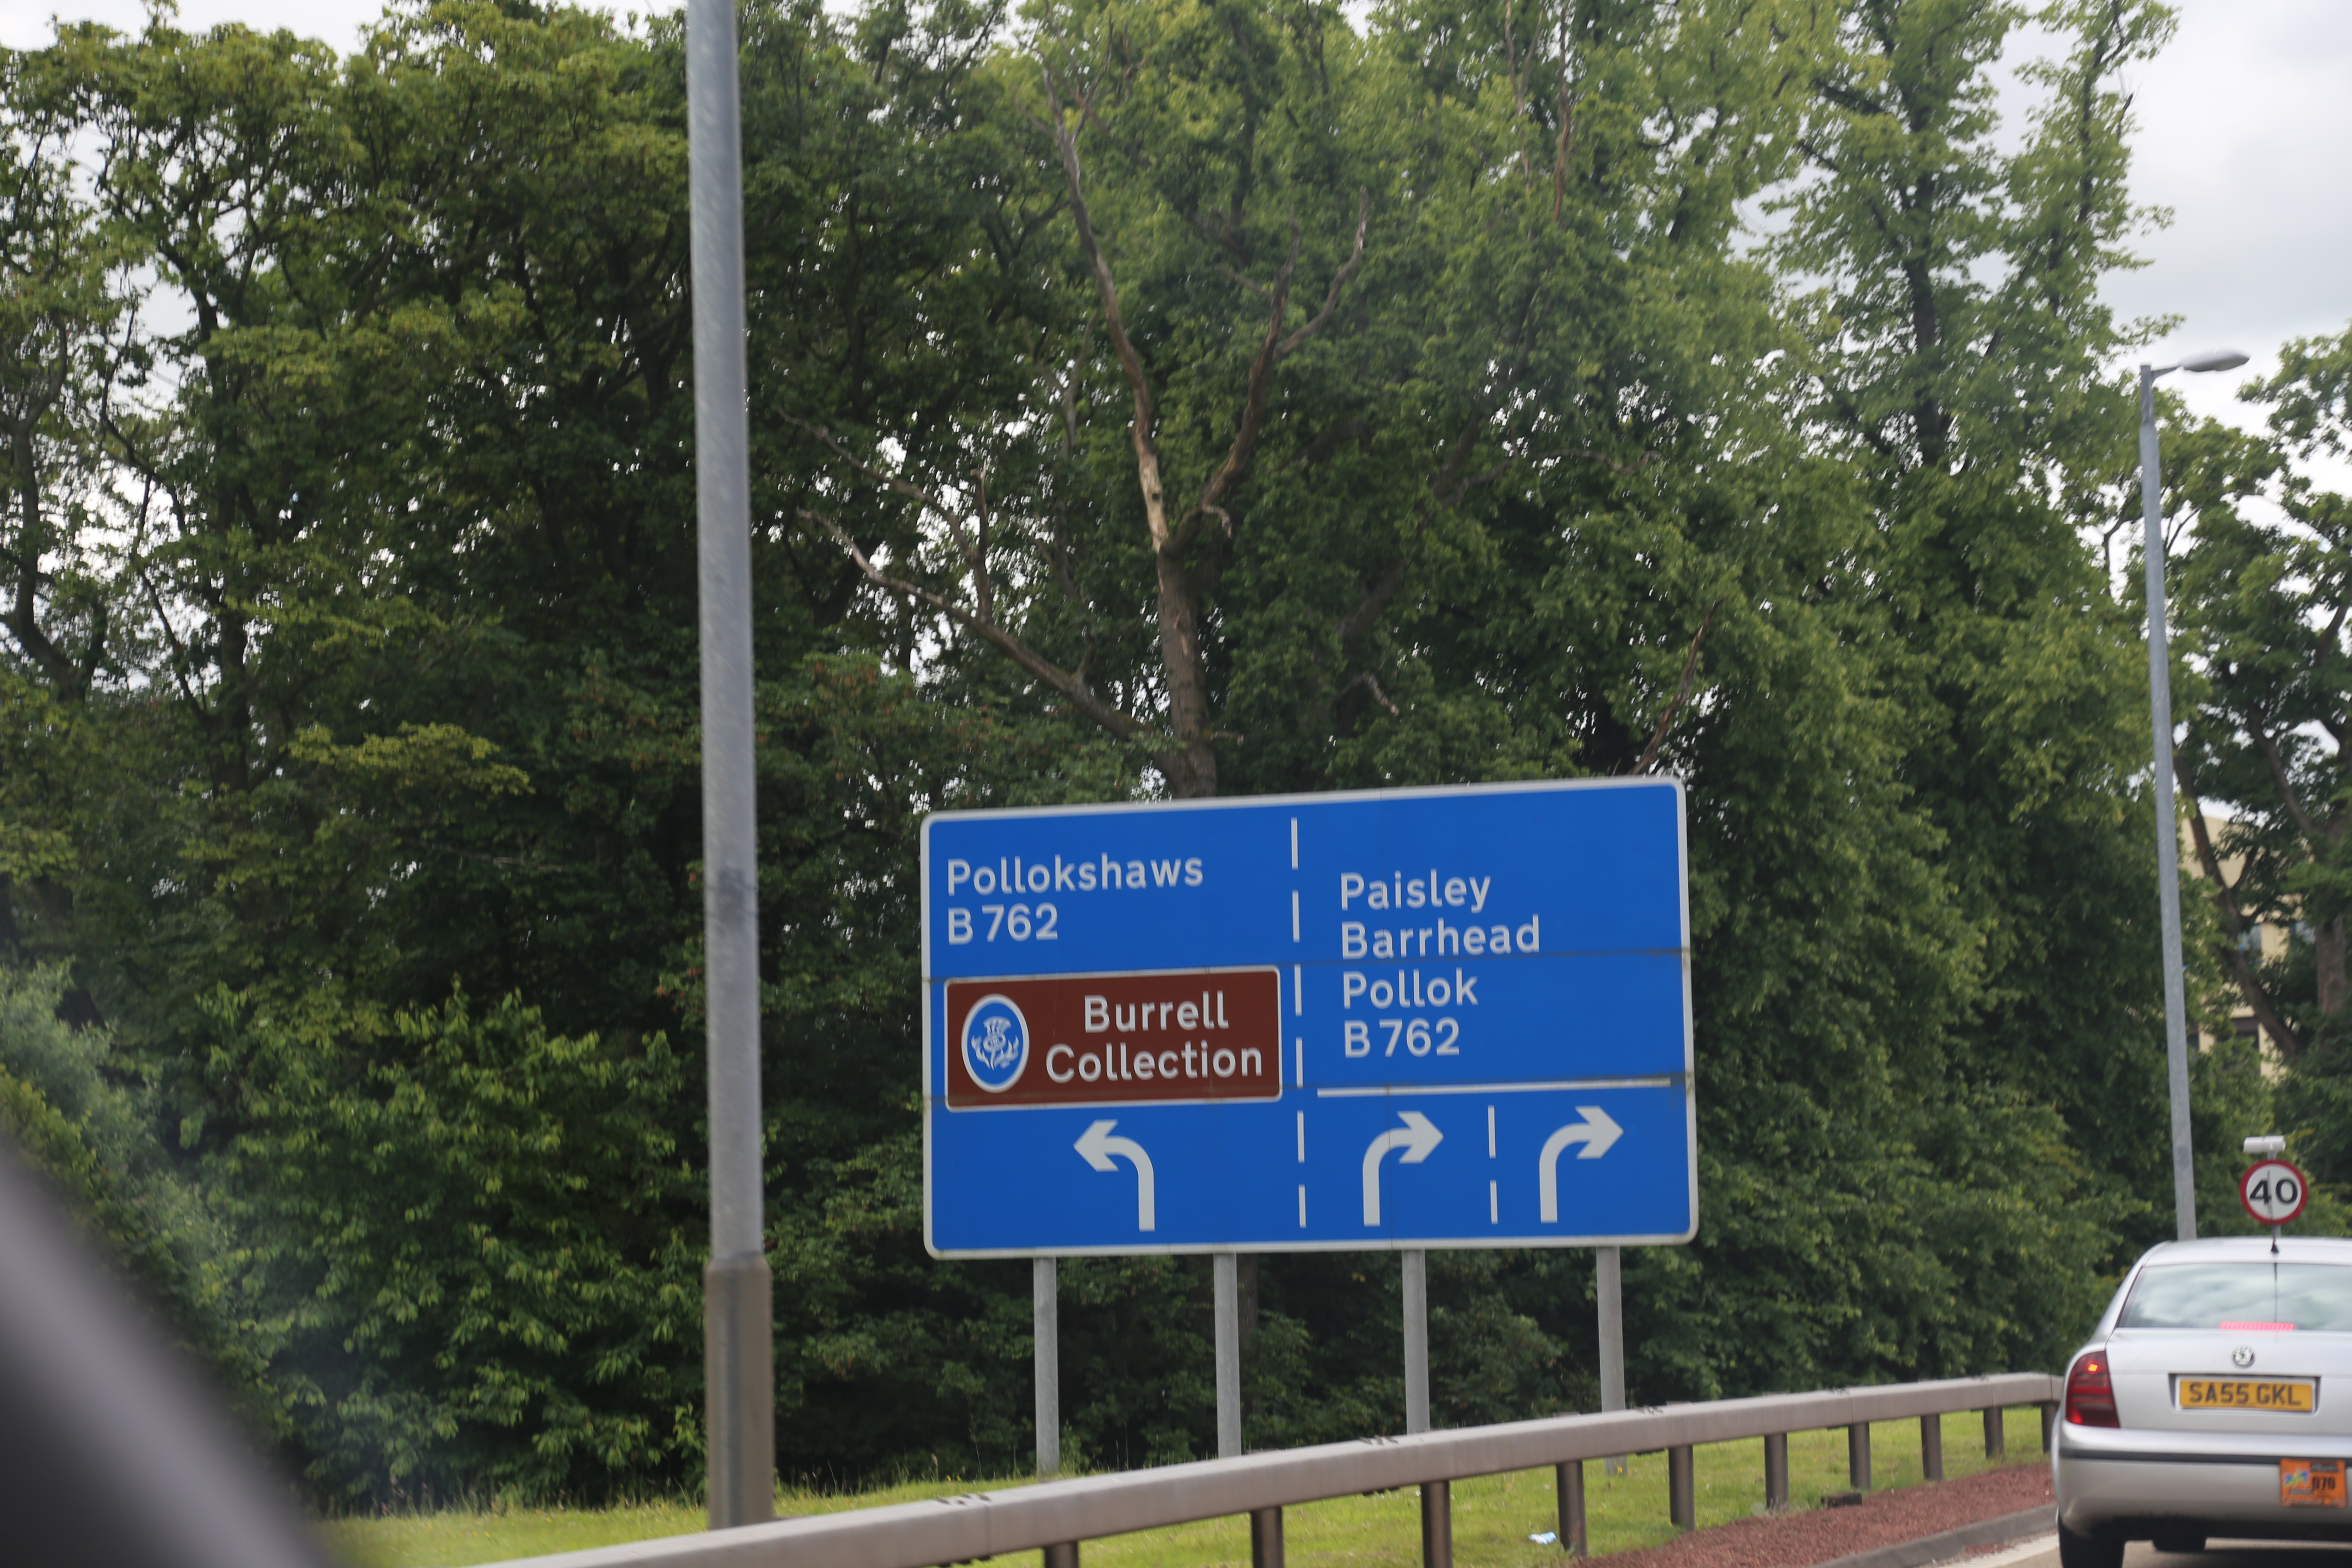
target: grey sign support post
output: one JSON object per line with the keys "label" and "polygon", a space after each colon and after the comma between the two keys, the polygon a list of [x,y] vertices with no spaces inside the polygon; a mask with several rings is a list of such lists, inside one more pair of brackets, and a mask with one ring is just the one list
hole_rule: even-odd
{"label": "grey sign support post", "polygon": [[1056,1474],[1060,1467],[1058,1376],[1058,1288],[1056,1258],[1042,1257],[1033,1259],[1033,1310],[1037,1473],[1044,1478]]}
{"label": "grey sign support post", "polygon": [[1213,1254],[1213,1287],[1214,1330],[1214,1373],[1218,1454],[1220,1458],[1239,1458],[1243,1452],[1243,1427],[1240,1381],[1240,1330],[1238,1291],[1238,1256],[1231,1251]]}
{"label": "grey sign support post", "polygon": [[709,1525],[717,1530],[770,1520],[773,1510],[772,1284],[763,1248],[750,514],[737,31],[734,0],[689,0],[687,36],[698,512],[711,1251],[704,1278]]}
{"label": "grey sign support post", "polygon": [[[1601,1397],[1602,1412],[1622,1411],[1625,1406],[1624,1356],[1622,1303],[1621,1250],[1615,1247],[1596,1247],[1596,1302],[1598,1313]],[[1612,1456],[1605,1460],[1604,1473],[1617,1477],[1627,1472],[1624,1456]]]}
{"label": "grey sign support post", "polygon": [[1430,1389],[1428,1354],[1428,1318],[1425,1249],[1406,1249],[1401,1253],[1406,1414],[1407,1434],[1430,1431]]}

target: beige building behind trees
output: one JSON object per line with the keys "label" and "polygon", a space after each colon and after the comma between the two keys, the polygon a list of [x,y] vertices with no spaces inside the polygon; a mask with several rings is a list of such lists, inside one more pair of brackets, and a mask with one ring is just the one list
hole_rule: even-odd
{"label": "beige building behind trees", "polygon": [[[2191,873],[2209,884],[2213,880],[2209,868],[2218,868],[2223,886],[2235,889],[2244,873],[2242,858],[2223,853],[2221,848],[2228,821],[2208,815],[2183,824],[2183,854]],[[2267,1026],[2242,984],[2236,984],[2228,1028],[2235,1037],[2257,1042],[2265,1078],[2281,1073],[2287,1054],[2275,1028]],[[2284,955],[2292,934],[2289,927],[2276,920],[2243,918],[2234,939],[2236,958],[2228,963],[2236,983],[2239,964],[2257,968]],[[2214,1033],[2200,1026],[2200,1048],[2210,1049],[2217,1041]]]}

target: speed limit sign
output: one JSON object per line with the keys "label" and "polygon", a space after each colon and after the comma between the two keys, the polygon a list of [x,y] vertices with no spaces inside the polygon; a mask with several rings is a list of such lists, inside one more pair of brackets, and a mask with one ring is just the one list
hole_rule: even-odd
{"label": "speed limit sign", "polygon": [[2265,1160],[2252,1166],[2242,1177],[2241,1194],[2244,1208],[2259,1223],[2274,1226],[2286,1224],[2299,1215],[2306,1202],[2308,1183],[2301,1170],[2283,1160]]}

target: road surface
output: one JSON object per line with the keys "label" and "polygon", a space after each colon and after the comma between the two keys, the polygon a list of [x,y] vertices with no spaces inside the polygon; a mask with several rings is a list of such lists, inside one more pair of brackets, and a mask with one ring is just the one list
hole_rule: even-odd
{"label": "road surface", "polygon": [[[2126,1551],[2125,1568],[2352,1568],[2352,1546],[2315,1545],[2303,1543],[2215,1542],[2203,1552],[2189,1554],[2161,1553],[2147,1542],[2132,1542]],[[2058,1568],[2058,1556],[2054,1536],[1968,1560],[1954,1568]]]}

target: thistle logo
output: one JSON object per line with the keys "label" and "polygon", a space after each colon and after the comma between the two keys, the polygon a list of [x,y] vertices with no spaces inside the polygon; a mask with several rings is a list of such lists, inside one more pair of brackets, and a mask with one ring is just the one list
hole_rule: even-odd
{"label": "thistle logo", "polygon": [[1002,1093],[1019,1080],[1029,1057],[1029,1028],[1021,1009],[1006,996],[992,994],[978,1000],[965,1015],[961,1037],[964,1063],[976,1086],[990,1093]]}

